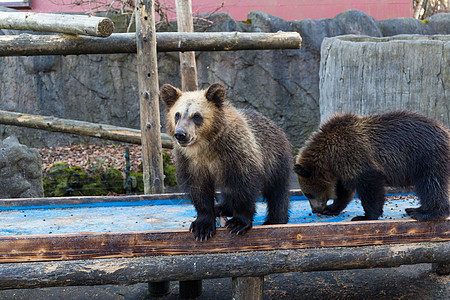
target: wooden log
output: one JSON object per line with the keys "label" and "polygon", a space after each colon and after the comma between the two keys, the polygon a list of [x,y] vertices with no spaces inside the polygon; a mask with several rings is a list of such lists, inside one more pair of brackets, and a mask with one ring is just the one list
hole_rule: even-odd
{"label": "wooden log", "polygon": [[[180,60],[180,69],[182,88],[183,91],[196,91],[198,88],[197,70],[196,67],[195,52],[191,51],[186,52],[179,52]],[[175,3],[176,4],[178,32],[194,32],[194,28],[192,18],[192,6],[190,0],[176,0]]]}
{"label": "wooden log", "polygon": [[100,37],[109,37],[113,32],[114,28],[114,24],[109,18],[84,15],[36,13],[24,12],[0,12],[0,28],[15,30],[27,30],[45,32],[52,32],[76,35],[84,35]]}
{"label": "wooden log", "polygon": [[142,142],[143,174],[144,182],[144,194],[162,193],[164,189],[163,180],[164,182],[160,127],[159,90],[155,24],[154,15],[154,0],[140,0],[136,2],[136,34],[137,56],[137,68],[140,104],[140,119]]}
{"label": "wooden log", "polygon": [[[136,53],[136,35],[133,33],[115,33],[109,37],[104,38],[81,36],[59,35],[32,35],[28,34],[14,35],[0,35],[0,56],[24,56],[47,55],[69,55],[92,54]],[[227,32],[214,32],[192,33],[162,32],[156,34],[157,40],[157,51],[161,52],[196,51],[225,51],[248,50],[291,49],[296,49],[300,48],[301,42],[301,38],[299,34],[295,32],[257,33]]]}
{"label": "wooden log", "polygon": [[397,267],[401,265],[440,262],[449,262],[450,252],[450,242],[429,242],[423,243],[350,247],[322,248],[287,250],[277,250],[254,252],[224,253],[174,256],[158,256],[134,258],[123,258],[88,260],[12,263],[0,264],[0,289],[49,287],[56,286],[98,285],[111,284],[131,284],[152,281],[189,280],[249,276],[262,276],[274,273],[318,271],[375,268]]}
{"label": "wooden log", "polygon": [[[0,110],[0,124],[17,126],[37,129],[55,132],[60,132],[85,136],[90,136],[102,139],[111,140],[135,144],[141,144],[141,132],[140,130],[95,123],[66,119],[57,118],[52,116],[43,116],[4,111]],[[172,148],[173,144],[171,139],[166,133],[161,133],[161,145],[165,148]]]}
{"label": "wooden log", "polygon": [[262,300],[264,295],[264,276],[259,276],[257,277],[232,277],[232,299],[237,300]]}
{"label": "wooden log", "polygon": [[256,226],[245,235],[241,236],[230,235],[227,229],[219,228],[214,238],[205,242],[198,242],[194,240],[191,233],[187,230],[169,230],[138,232],[121,232],[35,235],[5,236],[0,236],[0,263],[58,260],[68,260],[152,256],[202,254],[249,251],[280,250],[325,247],[335,247],[373,245],[426,242],[439,242],[450,241],[450,219],[433,222],[419,222],[411,220],[324,223]]}

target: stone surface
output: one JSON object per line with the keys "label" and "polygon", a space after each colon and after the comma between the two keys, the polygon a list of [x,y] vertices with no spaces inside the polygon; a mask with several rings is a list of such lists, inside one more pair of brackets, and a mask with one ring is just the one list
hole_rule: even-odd
{"label": "stone surface", "polygon": [[[274,50],[219,52],[196,52],[199,88],[204,88],[216,81],[223,83],[227,88],[228,99],[238,107],[254,108],[273,120],[286,131],[288,138],[294,146],[299,147],[317,127],[320,121],[319,92],[320,49],[324,38],[349,34],[379,37],[383,35],[383,28],[394,28],[399,32],[426,34],[442,33],[445,28],[450,28],[450,14],[433,15],[428,24],[412,19],[400,22],[396,19],[377,21],[372,17],[358,10],[348,10],[331,19],[288,21],[263,12],[249,12],[247,22],[238,22],[225,13],[214,14],[210,19],[213,23],[201,22],[195,25],[196,31],[208,31],[275,32],[280,30],[299,32],[303,39],[301,50]],[[51,115],[58,117],[135,128],[139,128],[139,105],[135,59],[135,55],[128,54],[107,55],[0,57],[0,109],[34,114]],[[33,147],[64,145],[70,143],[105,142],[92,138],[0,125],[0,139],[12,134],[20,136],[22,142]],[[175,53],[158,53],[160,84],[167,83],[180,87],[179,64],[179,54]],[[160,27],[160,31],[176,31],[175,23]],[[165,118],[162,113],[162,125]]]}
{"label": "stone surface", "polygon": [[439,35],[433,36],[400,35],[393,37],[378,38],[359,36],[344,36],[325,39],[322,46],[322,56],[320,74],[320,105],[321,121],[325,120],[335,112],[352,111],[363,115],[404,109],[421,113],[438,120],[449,127],[450,119],[449,84],[450,80],[448,71],[450,48],[450,36]]}
{"label": "stone surface", "polygon": [[7,198],[18,198],[39,197],[43,197],[41,158],[38,151],[35,149],[26,147],[25,145],[20,144],[16,137],[9,137],[0,142],[0,199]]}

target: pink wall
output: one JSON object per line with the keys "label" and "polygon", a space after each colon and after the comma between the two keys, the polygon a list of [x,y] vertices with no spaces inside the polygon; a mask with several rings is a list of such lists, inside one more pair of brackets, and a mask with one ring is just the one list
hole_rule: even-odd
{"label": "pink wall", "polygon": [[[289,21],[310,18],[314,19],[327,18],[331,18],[344,11],[351,9],[358,9],[379,20],[400,17],[412,17],[412,0],[244,0],[192,0],[193,10],[194,14],[198,14],[206,12],[214,12],[223,2],[224,6],[217,12],[228,12],[235,20],[246,20],[248,12],[255,10],[262,11],[280,17]],[[32,11],[37,12],[63,12],[86,11],[89,9],[78,6],[64,5],[62,4],[74,2],[77,0],[32,0]],[[175,0],[161,0],[160,2],[175,9]],[[175,20],[175,16],[173,13],[168,15]]]}

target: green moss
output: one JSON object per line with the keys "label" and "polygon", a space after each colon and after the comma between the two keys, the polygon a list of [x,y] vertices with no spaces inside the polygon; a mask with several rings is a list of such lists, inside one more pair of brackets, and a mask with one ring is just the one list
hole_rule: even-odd
{"label": "green moss", "polygon": [[144,186],[143,177],[143,173],[138,173],[131,171],[130,174],[131,177],[134,177],[134,180],[132,180],[136,183],[134,185],[133,183],[132,190],[140,193],[144,193]]}
{"label": "green moss", "polygon": [[52,166],[47,175],[43,178],[44,196],[46,197],[61,196],[61,195],[55,195],[57,189],[59,194],[60,194],[62,189],[63,189],[65,185],[67,189],[67,180],[69,173],[69,169],[67,163],[57,163]]}
{"label": "green moss", "polygon": [[110,168],[105,172],[104,176],[105,182],[107,189],[116,193],[121,193],[119,194],[125,193],[124,186],[124,180],[122,176],[122,174],[119,170],[114,168]]}
{"label": "green moss", "polygon": [[101,176],[98,174],[95,174],[88,176],[88,183],[83,185],[80,191],[81,194],[87,196],[94,196],[107,195],[108,192],[106,186],[102,181]]}

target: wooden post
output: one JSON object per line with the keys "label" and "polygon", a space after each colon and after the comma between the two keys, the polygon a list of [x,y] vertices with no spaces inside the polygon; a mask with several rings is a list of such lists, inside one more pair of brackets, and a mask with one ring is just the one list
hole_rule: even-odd
{"label": "wooden post", "polygon": [[[180,60],[180,69],[182,85],[182,91],[194,91],[198,89],[197,69],[196,68],[195,52],[191,51],[187,52],[179,52]],[[192,18],[192,9],[191,0],[175,0],[176,6],[177,20],[178,32],[193,32],[194,30]]]}
{"label": "wooden post", "polygon": [[144,194],[158,193],[162,193],[164,189],[163,184],[163,171],[161,141],[159,106],[159,90],[157,60],[156,37],[154,14],[154,0],[138,0],[136,4],[136,34],[137,56],[137,69],[139,90],[140,106],[140,121],[142,140],[143,170],[144,182]]}
{"label": "wooden post", "polygon": [[232,300],[262,300],[264,295],[264,276],[259,276],[257,277],[232,277]]}
{"label": "wooden post", "polygon": [[[196,64],[195,56],[195,52],[191,51],[187,52],[179,52],[180,62],[180,71],[182,87],[182,91],[194,91],[198,90],[198,84]],[[176,8],[177,22],[178,32],[194,32],[192,16],[192,7],[191,0],[175,0]],[[180,297],[185,298],[196,298],[200,296],[202,292],[202,280],[194,280],[192,281],[180,281],[179,284],[180,287],[179,292]]]}

